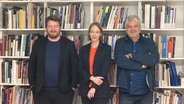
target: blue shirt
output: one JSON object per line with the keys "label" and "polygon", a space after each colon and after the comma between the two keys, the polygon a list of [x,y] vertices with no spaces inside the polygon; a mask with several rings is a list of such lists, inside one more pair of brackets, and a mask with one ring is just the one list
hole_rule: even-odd
{"label": "blue shirt", "polygon": [[[148,70],[144,69],[140,69],[142,70],[135,70],[137,71],[131,70],[133,71],[127,71],[128,74],[127,78],[128,82],[127,80],[128,84],[127,82],[128,87],[127,88],[129,89],[122,89],[123,92],[127,92],[127,93],[136,95],[145,94],[147,91],[148,93],[149,87],[147,86],[146,77],[146,71]],[[129,37],[129,39],[131,46],[132,50],[131,48],[132,52],[130,53],[134,54],[138,53],[139,54],[144,54],[143,49],[142,51],[141,42],[140,44],[141,37],[137,42],[133,42]]]}
{"label": "blue shirt", "polygon": [[60,41],[54,42],[50,42],[52,41],[47,40],[46,49],[46,57],[45,72],[45,78],[44,87],[47,88],[58,88],[59,86],[59,70],[60,64],[59,66],[60,58],[60,53],[61,55],[60,51],[61,53],[60,48]]}

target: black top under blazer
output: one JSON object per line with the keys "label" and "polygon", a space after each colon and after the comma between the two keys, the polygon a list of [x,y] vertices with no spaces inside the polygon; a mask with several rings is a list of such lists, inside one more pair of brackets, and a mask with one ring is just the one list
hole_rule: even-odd
{"label": "black top under blazer", "polygon": [[[78,63],[78,55],[74,44],[75,43],[64,37],[61,37],[59,41],[60,41],[61,47],[60,63],[59,76],[59,90],[63,93],[69,93],[71,90],[72,92],[72,87],[74,87],[77,85],[78,77],[77,73]],[[35,41],[35,43],[33,47],[32,52],[30,56],[28,72],[29,85],[33,86],[33,92],[39,93],[43,87],[44,82],[45,78],[44,79],[45,73],[45,59],[46,49],[47,37],[41,36]]]}
{"label": "black top under blazer", "polygon": [[[94,83],[92,85],[96,90],[94,97],[95,98],[104,98],[109,97],[110,93],[110,87],[109,82],[107,76],[110,68],[111,54],[111,47],[108,45],[100,42],[98,47],[94,58],[93,71],[93,76],[100,76],[104,77],[102,85],[99,86]],[[83,97],[87,97],[87,94],[90,88],[89,89],[90,75],[91,77],[89,70],[89,59],[91,43],[88,44],[82,47],[79,53],[79,77],[79,85],[80,83],[79,90],[79,94]]]}

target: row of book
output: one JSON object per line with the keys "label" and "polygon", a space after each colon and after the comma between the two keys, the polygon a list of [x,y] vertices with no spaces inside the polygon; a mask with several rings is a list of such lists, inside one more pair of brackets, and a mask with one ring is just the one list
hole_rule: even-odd
{"label": "row of book", "polygon": [[33,96],[32,92],[29,88],[14,86],[16,87],[8,87],[10,88],[3,87],[2,90],[2,104],[34,104],[33,100]]}
{"label": "row of book", "polygon": [[[62,26],[61,24],[62,29],[75,29],[84,28],[85,12],[85,11],[82,7],[81,3],[72,4],[60,6],[51,6],[46,8],[46,13],[44,13],[44,9],[43,5],[41,5],[33,3],[29,3],[25,6],[13,6],[3,7],[2,12],[2,28],[43,28],[44,26],[44,14],[46,14],[46,16],[54,15],[58,16],[61,20]],[[140,17],[141,21],[144,25],[143,24],[143,28],[173,28],[175,27],[176,19],[176,15],[177,9],[175,6],[167,5],[160,5],[144,4],[139,3],[138,6],[138,16]],[[96,15],[96,19],[95,21],[99,22],[102,26],[103,28],[114,29],[120,29],[125,28],[125,22],[129,14],[128,15],[129,8],[121,6],[109,5],[108,6],[105,2],[104,4],[100,6],[98,11]]]}
{"label": "row of book", "polygon": [[153,39],[155,42],[157,46],[158,50],[159,53],[161,58],[174,58],[175,56],[175,50],[176,50],[175,46],[177,38],[178,37],[173,36],[165,35],[167,34],[161,35],[160,35],[153,33],[143,33],[143,36],[147,38]]}
{"label": "row of book", "polygon": [[[90,43],[89,36],[87,35],[67,35],[66,37],[71,40],[74,41],[77,51],[79,52],[81,46],[85,45],[89,43]],[[116,40],[122,37],[122,36],[114,34],[106,34],[102,36],[102,42],[105,43],[106,43],[111,46],[111,49],[112,57],[113,59],[113,54],[115,46]]]}
{"label": "row of book", "polygon": [[[143,37],[149,38],[153,40],[154,40],[155,44],[156,43],[158,50],[159,53],[161,58],[174,58],[175,56],[175,52],[176,48],[175,50],[176,38],[178,37],[166,35],[160,35],[153,33],[142,33]],[[112,58],[114,57],[114,51],[116,40],[122,37],[123,37],[123,35],[109,34],[104,34],[102,39],[103,43],[106,43],[111,46]],[[79,52],[80,48],[80,47],[90,42],[89,39],[89,37],[85,35],[77,35],[79,36],[68,35],[67,37],[71,40],[75,42],[76,47]]]}
{"label": "row of book", "polygon": [[61,22],[61,28],[64,29],[79,29],[84,28],[84,20],[85,12],[80,3],[76,4],[72,4],[61,6],[57,6],[47,7],[47,16],[54,15],[59,17]]}
{"label": "row of book", "polygon": [[[38,38],[39,34],[22,34],[20,35],[6,35],[0,36],[0,56],[29,56],[31,52],[34,41]],[[160,35],[153,33],[143,33],[142,35],[147,38],[153,39],[157,45],[159,53],[161,58],[174,58],[175,56],[175,46],[177,37],[173,36],[164,35]],[[79,51],[81,46],[82,46],[90,42],[89,37],[86,35],[67,35],[66,37],[71,40],[75,43],[77,51]],[[103,42],[109,44],[111,47],[112,55],[112,59],[114,54],[113,54],[115,46],[116,40],[122,37],[122,36],[114,34],[104,34],[102,40]]]}
{"label": "row of book", "polygon": [[155,78],[156,86],[161,87],[174,86],[178,86],[180,85],[180,81],[177,73],[175,62],[167,61],[163,61],[165,62],[162,62],[158,64],[157,65],[155,69]]}
{"label": "row of book", "polygon": [[174,58],[175,52],[175,47],[176,37],[171,36],[171,37],[166,36],[168,35],[163,35],[162,38],[162,58]]}
{"label": "row of book", "polygon": [[28,84],[28,64],[30,64],[26,61],[16,60],[4,60],[6,61],[2,61],[0,64],[0,77],[1,75],[0,79],[0,83],[4,83],[19,84]]}
{"label": "row of book", "polygon": [[[0,56],[29,56],[31,52],[32,48],[33,45],[36,39],[38,38],[39,34],[21,34],[19,35],[6,35],[0,36],[1,37],[0,40]],[[77,51],[79,51],[81,46],[85,45],[90,42],[89,37],[86,35],[67,35],[66,37],[71,40],[74,41]],[[115,44],[116,40],[123,36],[121,36],[112,34],[113,35],[105,34],[102,39],[103,43],[105,43],[109,44],[112,48],[112,53],[114,52]]]}
{"label": "row of book", "polygon": [[142,7],[142,10],[140,10],[140,18],[144,25],[144,28],[175,28],[176,16],[176,7],[168,5],[159,5],[145,4],[143,7],[140,3],[139,5],[141,9]]}
{"label": "row of book", "polygon": [[128,16],[128,8],[123,7],[115,6],[110,5],[110,6],[105,3],[104,4],[104,5],[99,7],[99,9],[96,16],[96,22],[99,22],[100,24],[103,28],[112,29],[120,29],[125,28],[125,23],[126,19]]}
{"label": "row of book", "polygon": [[182,101],[182,94],[176,91],[168,90],[164,90],[162,91],[158,91],[154,93],[154,104],[183,104]]}
{"label": "row of book", "polygon": [[43,28],[44,26],[44,10],[43,6],[37,4],[31,3],[29,3],[25,6],[13,6],[3,7],[2,12],[4,13],[2,13],[3,15],[2,20],[3,18],[2,28],[15,29],[22,29],[27,28],[31,29],[36,28]]}
{"label": "row of book", "polygon": [[23,56],[21,57],[25,56],[29,56],[31,52],[32,48],[33,45],[36,39],[38,38],[39,34],[22,34],[18,35],[6,35],[0,36],[1,37],[0,40],[0,56]]}
{"label": "row of book", "polygon": [[81,47],[84,45],[88,44],[90,41],[87,35],[67,35],[66,37],[72,41],[74,41],[76,49],[77,49],[77,52],[79,52]]}

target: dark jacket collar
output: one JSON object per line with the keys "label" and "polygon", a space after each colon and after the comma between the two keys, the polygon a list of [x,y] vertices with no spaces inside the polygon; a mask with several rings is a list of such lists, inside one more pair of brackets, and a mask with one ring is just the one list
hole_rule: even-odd
{"label": "dark jacket collar", "polygon": [[[104,42],[100,41],[98,47],[103,45],[103,43]],[[88,45],[88,47],[91,47],[91,43],[92,43],[91,41]]]}
{"label": "dark jacket collar", "polygon": [[[128,35],[127,33],[125,36],[125,38],[127,41],[131,41],[134,42],[132,40]],[[142,34],[140,32],[140,36],[138,41],[141,41],[143,38]]]}

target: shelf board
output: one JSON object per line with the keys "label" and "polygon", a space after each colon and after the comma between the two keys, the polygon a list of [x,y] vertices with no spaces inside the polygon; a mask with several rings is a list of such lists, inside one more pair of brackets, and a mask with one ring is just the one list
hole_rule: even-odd
{"label": "shelf board", "polygon": [[[43,31],[47,30],[44,28],[40,28],[36,29],[38,28],[32,29],[5,29],[1,28],[0,31]],[[184,28],[177,28],[163,29],[144,29],[144,28],[140,30],[145,31],[184,31]],[[87,27],[86,29],[61,29],[61,31],[88,31]],[[105,31],[124,31],[127,29],[102,29]]]}
{"label": "shelf board", "polygon": [[[133,2],[131,1],[137,2],[141,0],[45,0],[45,2],[131,2],[129,1]],[[32,0],[34,1],[36,0]],[[162,1],[163,1],[164,0],[162,0]]]}
{"label": "shelf board", "polygon": [[64,31],[69,32],[85,32],[86,31],[87,33],[88,29],[61,29],[61,31],[66,32]]}
{"label": "shelf board", "polygon": [[[122,0],[124,1],[120,0],[15,0],[17,1],[13,0],[1,0],[0,2],[3,3],[21,3],[32,2],[36,2],[41,3],[46,2],[50,3],[48,2],[137,2],[141,1],[144,2],[144,1],[148,2],[148,0]],[[157,2],[162,1],[160,2],[165,2],[166,0],[153,0],[149,0],[149,2]],[[166,1],[170,1],[172,2],[175,1],[173,2],[179,1],[183,1],[181,0],[168,0]]]}
{"label": "shelf board", "polygon": [[0,83],[0,85],[5,86],[29,86],[29,84],[18,84],[14,83],[16,84],[12,83]]}
{"label": "shelf board", "polygon": [[42,3],[46,1],[42,0],[15,0],[17,1],[13,0],[1,0],[0,3],[9,3],[10,4],[17,3],[21,4],[19,3],[25,4],[23,3],[28,3],[32,2],[33,3]]}
{"label": "shelf board", "polygon": [[184,86],[168,86],[166,87],[155,87],[155,89],[184,89]]}
{"label": "shelf board", "polygon": [[1,28],[0,31],[45,31],[45,28],[40,28],[36,29],[38,28],[32,29],[5,29]]}
{"label": "shelf board", "polygon": [[161,61],[167,60],[170,61],[182,61],[183,60],[184,62],[184,58],[160,58]]}
{"label": "shelf board", "polygon": [[125,29],[103,29],[103,31],[125,31]]}
{"label": "shelf board", "polygon": [[0,59],[29,59],[29,56],[22,56],[24,57],[20,56],[0,56]]}
{"label": "shelf board", "polygon": [[163,29],[165,28],[161,29],[146,29],[142,28],[142,31],[184,31],[184,28],[167,28]]}
{"label": "shelf board", "polygon": [[150,2],[157,2],[161,1],[162,2],[167,2],[165,1],[170,2],[171,2],[184,1],[182,0],[148,0],[150,1],[146,0],[137,0],[140,1],[145,2],[143,1]]}
{"label": "shelf board", "polygon": [[76,2],[80,3],[85,2],[91,2],[91,0],[47,0],[44,2],[51,3],[71,3],[75,2],[76,4]]}
{"label": "shelf board", "polygon": [[[145,31],[184,31],[184,28],[178,28],[164,29],[144,29],[144,28],[140,30]],[[105,31],[126,31],[126,29],[102,29]]]}

